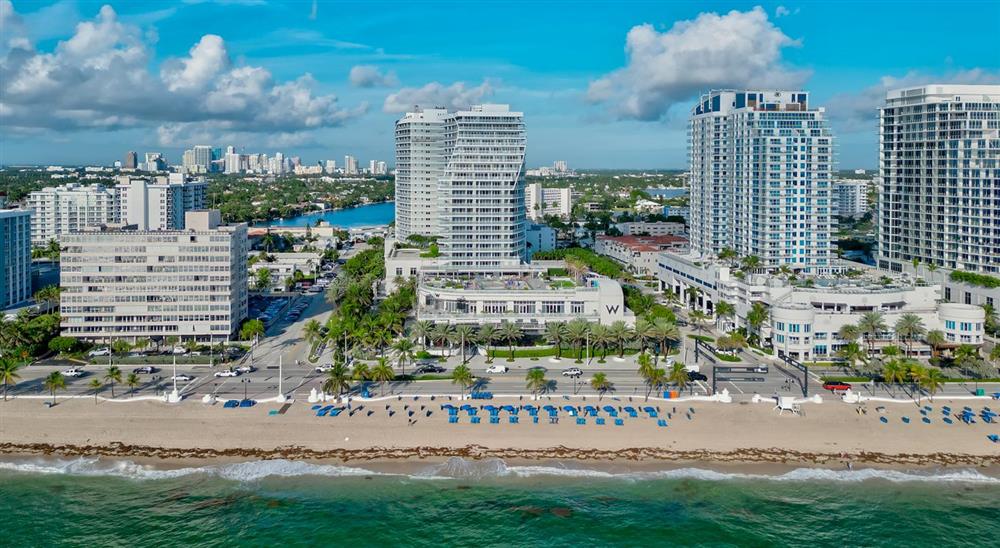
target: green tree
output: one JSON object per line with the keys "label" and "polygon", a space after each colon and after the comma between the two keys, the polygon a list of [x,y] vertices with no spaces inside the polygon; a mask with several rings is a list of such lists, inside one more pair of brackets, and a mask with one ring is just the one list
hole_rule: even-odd
{"label": "green tree", "polygon": [[940,348],[947,343],[946,338],[943,332],[939,330],[931,330],[926,333],[924,337],[925,341],[931,348],[933,357],[937,357]]}
{"label": "green tree", "polygon": [[405,366],[407,362],[411,362],[414,357],[414,352],[415,344],[409,339],[404,337],[396,340],[392,348],[397,357],[397,362],[401,369],[401,373],[405,376]]}
{"label": "green tree", "polygon": [[591,327],[590,334],[590,340],[591,344],[594,349],[600,348],[602,352],[601,360],[606,359],[608,345],[614,340],[609,332],[608,327],[602,324],[596,323]]}
{"label": "green tree", "polygon": [[454,331],[453,338],[460,346],[462,359],[461,363],[467,363],[466,354],[466,346],[474,340],[475,336],[475,329],[470,325],[457,325]]}
{"label": "green tree", "polygon": [[616,344],[618,348],[619,358],[623,357],[626,345],[634,338],[634,332],[629,328],[625,322],[621,320],[617,320],[611,324],[608,330],[608,333],[610,337]]}
{"label": "green tree", "polygon": [[347,368],[343,363],[337,363],[327,372],[327,376],[322,386],[322,390],[327,393],[336,393],[337,397],[341,397],[344,391],[350,388],[349,380],[350,378],[350,373]]}
{"label": "green tree", "polygon": [[434,326],[432,322],[421,320],[423,321],[418,321],[413,324],[410,331],[410,336],[421,345],[421,350],[426,350],[426,343],[432,332]]}
{"label": "green tree", "polygon": [[431,333],[431,338],[435,343],[440,344],[443,350],[444,350],[448,341],[450,341],[454,332],[454,327],[446,323],[435,324],[435,325]]}
{"label": "green tree", "polygon": [[477,332],[477,341],[485,346],[487,353],[487,363],[492,363],[492,357],[490,350],[492,343],[498,340],[500,336],[499,332],[495,325],[491,324],[483,324]]}
{"label": "green tree", "polygon": [[689,317],[696,331],[700,331],[704,330],[706,321],[708,320],[708,315],[704,312],[700,310],[694,310],[689,313]]}
{"label": "green tree", "polygon": [[[370,378],[370,370],[367,364],[359,360],[358,360],[352,369],[351,378],[356,381],[361,381],[362,384]],[[386,358],[378,358],[383,360]]]}
{"label": "green tree", "polygon": [[680,332],[675,324],[664,319],[657,319],[653,324],[653,332],[659,344],[659,346],[654,363],[658,363],[660,353],[667,354],[670,347],[670,341],[678,341],[680,338]]}
{"label": "green tree", "polygon": [[257,319],[252,319],[244,322],[240,331],[241,339],[247,341],[262,337],[265,333],[265,327],[262,321]]}
{"label": "green tree", "polygon": [[385,389],[385,384],[394,380],[395,376],[394,372],[387,359],[380,357],[377,361],[376,365],[372,370],[370,376],[372,381],[380,383],[381,393],[384,397]]}
{"label": "green tree", "polygon": [[122,383],[122,373],[119,367],[113,365],[109,366],[104,376],[104,380],[109,383],[111,388],[112,398],[115,398],[114,391],[114,386],[116,382],[118,383]]}
{"label": "green tree", "polygon": [[4,401],[7,400],[8,387],[11,385],[15,385],[20,376],[18,372],[23,364],[10,357],[3,356],[5,357],[0,357],[0,382],[1,380],[4,388]]}
{"label": "green tree", "polygon": [[103,386],[103,384],[98,378],[92,378],[89,384],[90,389],[94,391],[95,405],[99,402],[97,398],[100,390]]}
{"label": "green tree", "polygon": [[929,368],[924,370],[923,374],[919,378],[920,387],[929,393],[931,401],[936,393],[943,385],[944,381],[944,377],[941,371],[935,368]]}
{"label": "green tree", "polygon": [[864,361],[867,357],[867,353],[862,349],[858,343],[854,342],[850,342],[840,347],[836,352],[837,356],[845,360],[853,370],[859,361]]}
{"label": "green tree", "polygon": [[591,379],[590,384],[592,388],[598,392],[599,396],[599,400],[601,400],[606,392],[613,389],[613,384],[607,377],[605,373],[597,371]]}
{"label": "green tree", "polygon": [[566,335],[566,327],[564,323],[558,322],[550,322],[545,325],[544,337],[547,342],[555,347],[556,351],[556,357],[561,359],[561,347]]}
{"label": "green tree", "polygon": [[303,334],[306,341],[310,344],[314,344],[320,340],[322,331],[322,326],[318,320],[314,319],[310,319],[303,327]]}
{"label": "green tree", "polygon": [[764,324],[769,318],[769,313],[767,307],[762,303],[757,301],[752,304],[750,309],[747,314],[746,320],[752,334],[751,338],[756,338],[759,345],[761,342],[761,329]]}
{"label": "green tree", "polygon": [[537,399],[539,393],[546,389],[549,381],[545,377],[545,371],[540,368],[533,368],[528,370],[526,377],[526,388],[531,391],[536,399]]}
{"label": "green tree", "polygon": [[852,324],[845,324],[837,331],[837,337],[846,342],[854,342],[860,337],[861,333],[859,328]]}
{"label": "green tree", "polygon": [[523,337],[523,333],[521,328],[519,325],[505,321],[501,323],[499,330],[500,338],[507,342],[511,358],[513,357],[513,345]]}
{"label": "green tree", "polygon": [[652,322],[644,318],[639,318],[636,322],[633,333],[640,343],[640,353],[644,353],[651,340],[655,340],[655,334],[653,324]]}
{"label": "green tree", "polygon": [[715,313],[717,320],[716,325],[717,330],[718,328],[718,320],[727,318],[735,316],[736,311],[735,306],[732,304],[725,301],[721,301],[716,304],[715,309]]}
{"label": "green tree", "polygon": [[130,390],[130,397],[134,397],[135,387],[139,385],[141,381],[139,377],[136,373],[130,373],[126,379],[126,383]]}
{"label": "green tree", "polygon": [[570,321],[567,325],[566,332],[567,339],[571,341],[576,349],[577,359],[577,363],[581,362],[583,357],[583,345],[588,339],[590,331],[590,323],[581,318]]}
{"label": "green tree", "polygon": [[45,287],[44,287],[36,292],[33,297],[36,302],[40,303],[44,303],[53,307],[59,307],[61,290],[58,285],[50,285]]}
{"label": "green tree", "polygon": [[926,330],[921,318],[915,314],[911,313],[906,313],[901,316],[894,325],[894,330],[899,338],[905,341],[907,349],[907,355],[912,355],[912,343],[914,338],[923,335]]}
{"label": "green tree", "polygon": [[736,251],[731,248],[726,247],[721,250],[717,255],[718,259],[729,262],[731,267],[735,267],[736,261],[740,255]]}
{"label": "green tree", "polygon": [[66,388],[66,381],[62,373],[56,371],[49,374],[44,380],[43,385],[46,390],[49,390],[52,396],[52,405],[55,405],[56,401],[55,396],[57,390],[61,390]]}
{"label": "green tree", "polygon": [[759,256],[754,255],[750,255],[743,258],[741,262],[742,268],[750,272],[754,271],[760,267],[762,262]]}
{"label": "green tree", "polygon": [[671,367],[669,374],[669,381],[677,387],[679,391],[683,391],[687,386],[690,381],[689,374],[683,363],[675,362]]}
{"label": "green tree", "polygon": [[884,364],[882,371],[883,380],[890,385],[901,384],[907,377],[908,370],[902,363],[897,360],[893,360]]}
{"label": "green tree", "polygon": [[874,348],[874,340],[881,333],[888,329],[880,312],[873,311],[864,313],[858,323],[858,327],[865,337],[868,347],[868,353],[871,354]]}
{"label": "green tree", "polygon": [[261,268],[256,271],[254,278],[254,288],[260,293],[265,293],[272,287],[273,283],[271,270],[267,268]]}
{"label": "green tree", "polygon": [[455,368],[452,373],[452,383],[457,385],[460,387],[462,399],[464,399],[465,390],[469,388],[474,383],[474,378],[472,373],[468,366],[461,364]]}

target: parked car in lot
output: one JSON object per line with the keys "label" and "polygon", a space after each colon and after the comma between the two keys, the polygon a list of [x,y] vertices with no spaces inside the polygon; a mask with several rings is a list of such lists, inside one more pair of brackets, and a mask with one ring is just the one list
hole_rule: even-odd
{"label": "parked car in lot", "polygon": [[499,364],[494,364],[486,369],[486,373],[502,374],[507,372],[510,370],[507,366]]}
{"label": "parked car in lot", "polygon": [[214,372],[214,376],[218,378],[221,377],[237,377],[240,373],[234,370],[226,370],[222,371]]}
{"label": "parked car in lot", "polygon": [[175,376],[171,376],[169,380],[173,381],[188,382],[193,380],[193,377],[189,375],[184,374],[180,374]]}
{"label": "parked car in lot", "polygon": [[426,374],[439,373],[443,373],[447,370],[445,368],[437,365],[427,364],[428,365],[423,365],[417,368],[415,371],[416,374]]}
{"label": "parked car in lot", "polygon": [[852,389],[852,385],[848,383],[840,381],[827,381],[823,383],[823,388],[832,392],[844,391]]}
{"label": "parked car in lot", "polygon": [[577,377],[582,376],[582,369],[575,367],[573,367],[562,371],[562,376],[571,377]]}
{"label": "parked car in lot", "polygon": [[62,375],[66,377],[82,377],[85,373],[83,369],[78,367],[73,367],[62,372]]}
{"label": "parked car in lot", "polygon": [[151,366],[144,366],[138,367],[133,369],[132,372],[138,374],[151,374],[156,372],[155,368]]}
{"label": "parked car in lot", "polygon": [[111,350],[105,346],[104,348],[100,348],[94,349],[88,352],[88,357],[96,357],[107,356],[111,355]]}

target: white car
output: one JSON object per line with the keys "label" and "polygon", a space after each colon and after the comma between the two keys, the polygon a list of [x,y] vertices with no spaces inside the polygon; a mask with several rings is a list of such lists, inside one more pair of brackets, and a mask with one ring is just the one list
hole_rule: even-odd
{"label": "white car", "polygon": [[96,357],[107,356],[111,355],[111,349],[104,347],[106,348],[100,348],[91,350],[88,354],[89,357]]}
{"label": "white car", "polygon": [[316,366],[315,371],[320,373],[324,373],[333,369],[333,365],[331,364],[326,364],[324,365]]}
{"label": "white car", "polygon": [[73,367],[62,372],[62,375],[68,377],[79,377],[84,375],[84,370],[78,367]]}
{"label": "white car", "polygon": [[499,364],[494,364],[486,369],[486,373],[502,374],[507,372],[510,370],[507,366]]}
{"label": "white car", "polygon": [[180,375],[173,376],[169,379],[172,381],[176,381],[187,382],[193,380],[193,377],[189,375],[183,374],[178,374]]}
{"label": "white car", "polygon": [[219,371],[214,373],[214,377],[237,377],[240,373],[236,371],[232,370],[227,370],[223,371]]}
{"label": "white car", "polygon": [[180,355],[188,353],[186,349],[182,347],[175,347],[172,349],[172,353],[176,355]]}
{"label": "white car", "polygon": [[578,377],[582,375],[582,369],[575,367],[573,367],[562,371],[561,375],[568,377]]}
{"label": "white car", "polygon": [[251,373],[257,370],[256,369],[256,368],[252,366],[246,365],[237,368],[236,371],[240,373]]}

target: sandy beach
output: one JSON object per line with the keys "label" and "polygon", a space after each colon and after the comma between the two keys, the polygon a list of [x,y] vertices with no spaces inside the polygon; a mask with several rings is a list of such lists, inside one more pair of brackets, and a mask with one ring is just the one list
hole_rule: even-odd
{"label": "sandy beach", "polygon": [[[805,406],[805,416],[780,415],[768,404],[648,403],[671,415],[665,428],[650,418],[625,419],[623,426],[597,425],[592,417],[582,426],[563,412],[559,424],[550,424],[544,416],[534,425],[524,411],[520,413],[521,424],[509,424],[503,412],[501,424],[489,424],[484,412],[481,424],[471,424],[464,412],[459,424],[449,424],[440,398],[353,404],[354,416],[317,417],[304,402],[295,402],[284,415],[267,415],[277,404],[261,404],[249,409],[227,409],[190,402],[175,407],[153,402],[111,404],[85,399],[64,400],[49,410],[38,400],[15,400],[0,404],[0,454],[94,455],[148,459],[240,459],[273,458],[352,461],[437,460],[453,456],[513,460],[578,460],[643,463],[693,461],[709,463],[770,463],[841,466],[847,461],[879,466],[1000,466],[1000,447],[986,438],[1000,431],[1000,424],[947,424],[941,420],[941,405],[959,409],[970,402],[929,401],[931,424],[922,423],[918,408],[913,403],[889,405],[882,416],[870,406],[867,415],[859,415],[854,406],[836,402]],[[604,399],[600,405],[624,406],[630,402]],[[911,417],[909,425],[902,422],[901,416]],[[388,417],[387,404],[395,414]]]}

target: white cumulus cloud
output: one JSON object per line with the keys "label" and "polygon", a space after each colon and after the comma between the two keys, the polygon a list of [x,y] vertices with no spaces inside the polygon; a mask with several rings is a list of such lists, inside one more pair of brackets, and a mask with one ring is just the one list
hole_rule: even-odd
{"label": "white cumulus cloud", "polygon": [[382,73],[378,67],[371,65],[358,65],[351,68],[349,75],[350,84],[356,87],[366,88],[377,87],[391,87],[399,85],[399,80],[393,72]]}
{"label": "white cumulus cloud", "polygon": [[[306,130],[337,126],[368,111],[366,102],[351,108],[340,107],[336,95],[318,93],[316,81],[308,73],[292,81],[278,82],[266,68],[232,62],[222,37],[205,34],[183,57],[164,61],[159,74],[149,71],[154,38],[120,19],[111,6],[103,6],[95,18],[78,24],[72,36],[58,43],[51,52],[36,51],[31,43],[10,43],[0,59],[0,125],[18,132],[51,129],[157,127],[161,143],[186,133],[195,134],[205,131],[239,133],[270,132],[288,138]],[[18,20],[9,1],[0,0],[0,18],[4,24]]]}
{"label": "white cumulus cloud", "polygon": [[456,82],[447,86],[438,82],[431,82],[421,87],[405,87],[386,97],[383,107],[383,111],[389,113],[407,112],[416,106],[425,107],[443,107],[453,109],[461,109],[480,102],[493,94],[493,88],[487,80],[475,87],[467,87],[464,82]]}
{"label": "white cumulus cloud", "polygon": [[799,45],[770,22],[763,8],[757,7],[747,12],[733,11],[726,14],[703,13],[693,20],[678,21],[667,31],[659,32],[650,24],[635,26],[628,32],[625,47],[628,59],[627,65],[591,82],[586,96],[591,103],[605,104],[615,116],[622,119],[655,120],[662,118],[673,104],[689,100],[699,92],[721,87],[783,88],[800,86],[809,77],[809,72],[786,66],[782,60],[782,49]]}

